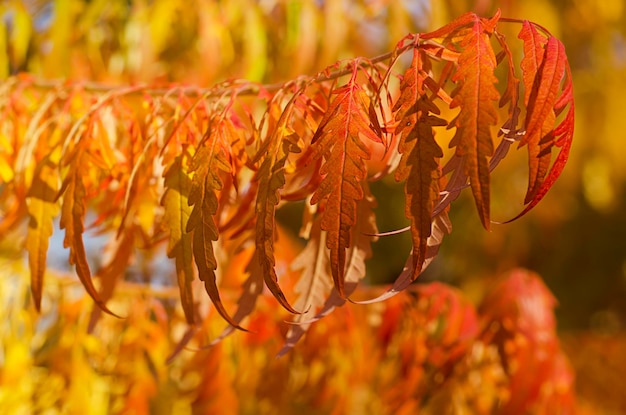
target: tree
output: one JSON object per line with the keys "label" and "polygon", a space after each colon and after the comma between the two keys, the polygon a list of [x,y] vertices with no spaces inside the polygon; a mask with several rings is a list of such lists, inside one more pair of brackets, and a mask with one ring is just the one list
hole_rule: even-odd
{"label": "tree", "polygon": [[[408,288],[435,256],[444,236],[451,231],[448,208],[464,187],[470,188],[482,225],[490,229],[490,176],[514,143],[527,148],[529,173],[525,207],[515,220],[537,205],[563,170],[572,140],[574,115],[571,75],[562,43],[538,24],[500,17],[482,18],[470,12],[433,32],[410,34],[400,39],[390,52],[371,58],[361,57],[342,60],[311,76],[299,75],[287,81],[265,84],[248,80],[228,80],[206,87],[158,82],[112,87],[97,83],[73,81],[60,83],[25,74],[8,78],[3,93],[4,129],[12,147],[1,155],[3,230],[12,232],[28,220],[26,243],[34,307],[41,309],[48,244],[57,215],[77,277],[100,311],[121,315],[109,302],[136,250],[153,251],[167,243],[166,253],[173,263],[184,317],[189,327],[179,342],[177,351],[208,333],[207,313],[193,283],[197,274],[214,309],[230,325],[209,341],[215,343],[236,329],[249,330],[244,321],[263,298],[264,286],[284,309],[295,316],[286,334],[283,353],[290,349],[313,323],[349,301],[357,302],[357,287],[366,274],[366,261],[371,255],[371,243],[388,233],[378,232],[374,210],[377,202],[368,182],[391,177],[402,184],[412,248],[404,270],[389,290],[364,303],[385,300]],[[99,285],[94,284],[83,237],[87,212],[96,215],[90,228],[111,235],[110,255],[97,272]],[[306,244],[294,254],[285,253],[286,245],[296,244],[277,222],[277,211],[295,205],[303,210],[299,236]],[[61,59],[63,29],[56,29],[51,53],[40,56],[42,68]],[[523,57],[519,65],[501,26],[517,26]],[[251,39],[257,38],[259,15],[253,10],[241,14]],[[28,49],[15,40],[10,63],[17,69],[24,63]],[[144,54],[151,56],[170,53],[163,38]],[[449,376],[442,366],[457,362],[451,349],[436,366]],[[473,328],[470,338],[498,345],[483,332]],[[251,77],[261,77],[262,70],[249,63]],[[154,22],[154,34],[168,21],[164,17]],[[153,11],[168,16],[167,1]],[[23,16],[17,7],[13,20],[16,28]],[[148,308],[164,326],[169,319]],[[93,311],[90,327],[94,330],[99,310]],[[244,268],[230,266],[243,260]],[[432,296],[445,295],[445,287]]]}

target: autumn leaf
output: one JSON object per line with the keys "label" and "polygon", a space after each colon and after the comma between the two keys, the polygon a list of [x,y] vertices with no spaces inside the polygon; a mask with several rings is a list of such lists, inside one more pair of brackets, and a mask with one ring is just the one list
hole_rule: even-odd
{"label": "autumn leaf", "polygon": [[70,249],[69,262],[75,266],[78,277],[87,292],[98,306],[106,313],[116,316],[113,312],[108,309],[105,303],[100,297],[93,283],[82,236],[84,229],[85,204],[86,192],[83,172],[86,167],[86,156],[83,149],[84,141],[79,144],[71,158],[72,162],[68,173],[63,182],[59,195],[63,195],[60,223],[60,228],[65,230],[64,247]]}
{"label": "autumn leaf", "polygon": [[[347,299],[340,295],[336,287],[332,287],[328,274],[328,252],[324,247],[326,234],[319,229],[319,220],[313,224],[310,243],[292,263],[293,270],[303,270],[294,290],[300,294],[296,304],[305,311],[294,318],[288,331],[285,344],[277,356],[281,356],[291,349],[307,331],[311,324],[332,313],[335,308],[343,306]],[[374,236],[378,231],[374,214],[375,200],[365,180],[364,187],[365,197],[357,203],[357,222],[352,229],[352,237],[354,242],[351,247],[347,249],[345,276],[345,295],[349,296],[355,291],[359,283],[366,275],[366,260],[372,256],[371,243],[378,238]],[[315,267],[310,267],[310,263],[314,263]]]}
{"label": "autumn leaf", "polygon": [[191,181],[184,165],[184,155],[178,155],[167,169],[164,175],[165,192],[162,198],[161,203],[164,208],[164,225],[169,234],[169,239],[167,251],[168,257],[175,259],[176,272],[182,306],[188,324],[194,324],[194,304],[192,288],[192,283],[194,276],[192,265],[193,261],[192,246],[192,237],[186,230],[188,221],[191,211],[188,200],[191,185]]}
{"label": "autumn leaf", "polygon": [[286,181],[285,174],[285,164],[290,154],[300,152],[297,135],[286,126],[293,108],[293,97],[286,109],[281,114],[268,139],[268,146],[260,149],[265,154],[255,177],[258,182],[258,190],[255,204],[256,220],[255,245],[257,254],[255,258],[259,261],[266,286],[283,307],[293,313],[299,313],[289,303],[279,285],[275,267],[274,248],[276,207],[280,201],[280,191],[284,186]]}
{"label": "autumn leaf", "polygon": [[463,49],[459,58],[457,71],[451,79],[460,85],[453,97],[451,108],[460,107],[460,112],[454,125],[457,129],[453,141],[457,143],[456,155],[464,158],[464,172],[469,178],[472,191],[481,221],[485,228],[489,230],[490,222],[490,175],[488,158],[492,156],[494,151],[491,128],[498,120],[498,116],[494,102],[500,100],[500,95],[494,85],[497,81],[494,72],[496,65],[496,58],[489,39],[489,31],[495,23],[491,21],[485,22],[478,18],[473,24],[471,30],[462,40],[460,45]]}
{"label": "autumn leaf", "polygon": [[330,262],[334,284],[340,296],[345,297],[344,286],[346,250],[351,244],[351,235],[350,231],[356,220],[356,203],[363,198],[363,190],[360,182],[365,179],[367,172],[364,160],[370,159],[370,151],[361,140],[362,135],[372,141],[381,143],[382,139],[376,135],[370,127],[367,97],[365,92],[356,81],[356,67],[353,76],[348,84],[333,91],[336,96],[326,112],[312,140],[312,161],[324,157],[320,173],[323,177],[311,200],[311,205],[324,201],[324,209],[322,213],[321,228],[327,232],[326,244],[330,252]]}
{"label": "autumn leaf", "polygon": [[423,69],[423,57],[420,51],[415,47],[412,63],[403,76],[400,87],[401,95],[392,110],[399,125],[394,134],[401,136],[397,150],[402,156],[395,175],[396,181],[405,181],[405,214],[411,221],[413,274],[410,280],[415,280],[421,271],[426,256],[427,242],[431,234],[431,224],[434,205],[439,199],[439,180],[441,175],[439,160],[444,153],[435,140],[433,126],[447,124],[447,122],[431,114],[439,114],[439,109],[428,97],[424,89],[424,75],[420,73]]}
{"label": "autumn leaf", "polygon": [[57,166],[47,158],[39,163],[35,170],[32,183],[27,194],[28,210],[30,217],[25,245],[29,255],[29,264],[31,275],[31,288],[35,308],[40,312],[42,293],[43,281],[47,263],[46,263],[49,239],[53,232],[53,220],[58,213],[59,209],[56,199],[58,191],[59,180]]}
{"label": "autumn leaf", "polygon": [[[526,40],[529,36],[525,34],[525,57],[522,64],[525,78],[533,78],[533,83],[526,86],[531,91],[525,95],[528,96],[526,122],[526,133],[519,146],[528,144],[530,169],[529,178],[529,187],[524,203],[530,202],[537,192],[547,173],[551,160],[551,149],[554,144],[553,134],[556,117],[554,109],[558,96],[558,90],[565,72],[566,60],[563,46],[554,36],[548,39],[539,62],[534,62],[535,66],[529,62],[524,66],[525,61],[536,59],[537,53],[536,47],[526,46],[531,42]],[[526,59],[526,54],[531,55]]]}
{"label": "autumn leaf", "polygon": [[[370,189],[368,182],[364,181],[362,185],[364,193],[363,199],[359,200],[357,204],[357,219],[355,224],[352,229],[352,233],[351,237],[353,242],[346,252],[345,275],[345,289],[348,296],[354,292],[359,284],[366,276],[366,262],[372,255],[371,243],[378,240],[377,234],[378,230],[374,209],[376,206],[376,200]],[[324,305],[322,312],[330,312],[329,309],[342,305],[345,301],[335,288]],[[338,294],[339,298],[334,300],[332,297]]]}
{"label": "autumn leaf", "polygon": [[200,280],[204,282],[205,289],[217,311],[227,322],[238,328],[243,330],[230,316],[224,307],[220,297],[215,271],[218,267],[213,244],[219,238],[218,231],[214,216],[218,209],[218,198],[216,193],[222,189],[223,184],[220,173],[229,173],[231,169],[221,136],[221,132],[217,130],[208,132],[204,143],[197,150],[191,161],[190,172],[194,173],[188,197],[188,204],[193,207],[186,225],[186,232],[193,232],[192,241],[192,249]]}
{"label": "autumn leaf", "polygon": [[[513,221],[524,215],[539,203],[561,174],[568,159],[573,137],[575,107],[574,103],[572,77],[563,44],[554,37],[549,37],[545,45],[543,58],[533,78],[533,86],[528,96],[526,119],[526,133],[519,146],[527,144],[529,148],[529,189],[527,193],[525,202],[527,206],[516,216],[504,223]],[[519,36],[524,38],[526,46],[531,43],[529,39],[535,39],[541,35],[530,36],[531,31],[526,24]],[[530,81],[534,66],[527,62],[525,78],[525,83]],[[551,166],[552,152],[553,147],[561,147]],[[555,126],[559,116],[567,107],[567,111],[559,123]],[[535,49],[529,47],[528,55],[537,53]]]}
{"label": "autumn leaf", "polygon": [[[529,163],[529,180],[527,193],[525,197],[525,204],[530,201],[543,180],[551,161],[550,152],[546,150],[545,139],[551,139],[548,135],[553,129],[556,118],[551,110],[557,95],[553,97],[552,102],[546,102],[547,111],[542,109],[535,111],[536,105],[543,106],[541,102],[550,98],[546,96],[549,92],[550,86],[543,82],[543,87],[540,92],[543,77],[541,73],[545,70],[554,72],[557,60],[545,61],[547,38],[538,32],[534,25],[525,20],[522,29],[518,37],[524,41],[524,56],[520,65],[523,75],[524,83],[526,87],[524,101],[527,108],[527,114],[525,123],[526,131],[519,146],[528,145]],[[557,79],[557,84],[561,79]]]}
{"label": "autumn leaf", "polygon": [[537,75],[544,60],[545,50],[547,39],[545,35],[541,34],[533,24],[528,21],[524,21],[520,32],[518,38],[522,39],[524,43],[524,55],[520,64],[522,70],[523,80],[525,86],[524,101],[525,105],[529,105],[532,96],[537,94],[539,85]]}

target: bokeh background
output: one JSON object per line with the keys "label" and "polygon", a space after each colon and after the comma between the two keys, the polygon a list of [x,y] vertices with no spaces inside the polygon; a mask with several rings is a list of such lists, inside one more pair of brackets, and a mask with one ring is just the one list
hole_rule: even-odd
{"label": "bokeh background", "polygon": [[[407,32],[422,32],[437,28],[469,10],[488,16],[501,8],[503,16],[531,20],[544,26],[564,42],[574,77],[576,107],[576,130],[570,160],[561,178],[543,201],[532,212],[514,223],[494,226],[490,232],[483,231],[468,193],[452,204],[451,215],[454,231],[445,241],[438,258],[421,278],[421,282],[440,281],[455,285],[476,304],[497,277],[516,267],[524,267],[540,274],[558,301],[557,324],[572,354],[579,353],[589,360],[590,352],[623,337],[626,312],[626,0],[479,0],[415,1],[233,0],[222,2],[207,0],[90,0],[25,0],[0,3],[0,80],[24,72],[49,80],[69,79],[117,85],[136,83],[183,83],[205,87],[233,77],[272,83],[291,79],[302,73],[313,74],[341,58],[376,55],[389,51]],[[495,171],[493,193],[494,220],[507,220],[522,209],[522,189],[526,172],[523,157],[513,157]],[[367,280],[373,285],[391,282],[401,269],[409,249],[409,235],[387,237],[376,245]],[[397,187],[391,181],[374,183],[373,190],[379,196],[378,221],[381,230],[399,229],[406,224]],[[299,211],[280,213],[287,228]],[[5,256],[13,248],[3,244]]]}

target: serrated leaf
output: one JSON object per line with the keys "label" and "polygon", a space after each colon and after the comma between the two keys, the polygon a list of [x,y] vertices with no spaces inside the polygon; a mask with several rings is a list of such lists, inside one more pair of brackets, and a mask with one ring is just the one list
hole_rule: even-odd
{"label": "serrated leaf", "polygon": [[190,324],[194,324],[194,302],[192,288],[192,283],[194,276],[193,268],[192,239],[190,234],[186,232],[187,223],[191,212],[188,201],[188,197],[191,186],[191,181],[184,165],[184,155],[178,155],[164,173],[165,192],[161,201],[164,211],[163,223],[169,234],[167,253],[169,258],[174,258],[181,301],[186,320]]}
{"label": "serrated leaf", "polygon": [[[561,174],[568,159],[574,132],[575,108],[573,92],[572,76],[562,43],[552,36],[548,42],[552,44],[550,48],[546,47],[546,59],[553,59],[548,58],[548,54],[556,54],[555,59],[562,61],[554,72],[558,72],[561,64],[563,65],[563,72],[560,77],[555,73],[551,78],[555,82],[558,77],[558,84],[561,84],[560,93],[553,103],[551,110],[555,118],[549,117],[554,120],[567,108],[567,112],[559,124],[539,143],[544,146],[541,151],[550,153],[554,146],[561,147],[549,170],[534,192],[526,207],[516,216],[505,223],[515,220],[524,215],[540,202]],[[540,151],[539,157],[543,156]],[[556,87],[558,92],[558,85]]]}
{"label": "serrated leaf", "polygon": [[[537,45],[531,44],[531,40],[526,39],[531,36],[525,35],[525,56],[522,67],[524,71],[524,80],[529,83],[532,77],[532,89],[527,83],[527,93],[525,97],[527,100],[526,133],[519,146],[527,144],[529,155],[529,186],[524,203],[529,203],[535,195],[544,180],[551,162],[551,149],[554,144],[554,125],[556,121],[556,115],[554,109],[557,99],[567,60],[564,51],[563,45],[554,37],[550,37],[545,45],[545,49],[541,47],[542,56],[537,63],[536,59],[539,53]],[[526,59],[526,52],[531,56]]]}
{"label": "serrated leaf", "polygon": [[[376,206],[376,200],[370,190],[368,182],[363,181],[364,198],[358,201],[357,208],[357,220],[352,230],[352,239],[354,242],[348,249],[346,253],[345,274],[346,290],[346,294],[349,295],[355,290],[359,282],[366,277],[366,260],[372,256],[372,252],[371,243],[379,239],[375,236],[378,232],[374,210]],[[339,304],[331,304],[327,301],[324,308],[333,307],[343,304],[344,300]],[[335,289],[331,295],[337,294]]]}
{"label": "serrated leaf", "polygon": [[29,255],[29,266],[31,274],[31,290],[35,307],[39,312],[41,306],[42,290],[45,271],[49,239],[53,232],[53,220],[59,212],[59,208],[56,198],[59,180],[57,167],[46,158],[36,167],[33,177],[33,181],[26,195],[27,199],[28,211],[30,217],[25,245]]}
{"label": "serrated leaf", "polygon": [[410,280],[415,280],[420,273],[426,257],[427,241],[431,234],[431,224],[434,205],[439,199],[439,180],[441,176],[439,161],[444,153],[435,140],[433,126],[438,125],[446,125],[446,121],[430,114],[439,114],[439,110],[426,94],[423,85],[424,80],[421,74],[423,57],[419,50],[415,48],[412,63],[405,73],[400,86],[401,94],[393,109],[396,121],[400,122],[395,134],[400,135],[398,151],[402,156],[394,178],[398,181],[405,181],[405,216],[411,220],[413,274]]}
{"label": "serrated leaf", "polygon": [[188,204],[193,207],[187,222],[186,231],[193,232],[192,239],[192,249],[200,280],[204,282],[205,289],[217,311],[230,324],[243,330],[230,316],[222,303],[217,283],[217,277],[215,273],[217,266],[213,243],[218,240],[219,235],[214,216],[218,209],[218,198],[216,193],[222,189],[223,185],[220,174],[230,172],[230,167],[219,131],[208,132],[207,141],[198,149],[191,162],[190,171],[194,173],[188,199]]}
{"label": "serrated leaf", "polygon": [[518,38],[523,40],[524,55],[520,64],[522,71],[523,82],[525,86],[524,103],[528,105],[533,94],[536,95],[538,87],[538,80],[536,76],[543,62],[545,53],[544,49],[547,42],[547,37],[537,31],[536,27],[528,21],[524,21],[520,32]]}
{"label": "serrated leaf", "polygon": [[266,286],[283,307],[293,313],[299,313],[289,303],[279,285],[275,267],[274,248],[276,207],[280,201],[280,190],[285,186],[285,165],[290,153],[299,153],[298,138],[293,132],[286,128],[285,124],[290,116],[293,106],[289,105],[282,113],[277,124],[269,138],[269,147],[260,149],[266,154],[254,178],[258,181],[258,190],[255,204],[256,220],[255,244],[257,253],[255,257],[259,262]]}
{"label": "serrated leaf", "polygon": [[326,244],[330,252],[330,261],[333,281],[340,295],[344,298],[344,281],[346,250],[351,244],[351,228],[356,222],[356,203],[364,197],[361,181],[366,178],[367,170],[364,161],[370,159],[371,152],[361,140],[361,135],[375,142],[381,143],[382,139],[373,133],[370,127],[367,98],[364,91],[353,78],[348,84],[333,91],[337,96],[331,103],[320,124],[312,140],[312,160],[325,157],[320,172],[323,178],[311,200],[311,205],[324,201],[324,209],[322,213],[321,228],[327,232]]}
{"label": "serrated leaf", "polygon": [[494,72],[496,65],[496,59],[490,42],[487,25],[481,21],[476,21],[473,25],[471,30],[461,41],[462,52],[458,62],[459,67],[452,80],[460,84],[453,98],[452,107],[460,106],[460,111],[455,124],[457,130],[452,141],[457,143],[456,155],[465,158],[464,172],[469,178],[472,191],[479,216],[484,227],[489,230],[490,222],[490,175],[488,158],[493,155],[494,150],[491,127],[497,123],[498,117],[495,104],[501,97],[494,85],[497,81]]}
{"label": "serrated leaf", "polygon": [[93,284],[91,273],[87,259],[82,235],[84,231],[84,226],[83,222],[86,208],[85,203],[86,191],[83,179],[83,172],[85,168],[84,160],[86,156],[81,148],[78,148],[76,154],[74,155],[70,169],[63,183],[60,193],[64,194],[61,212],[60,228],[65,230],[64,247],[70,249],[69,261],[71,265],[75,265],[76,272],[79,279],[87,292],[98,306],[105,312],[114,316],[120,317],[108,309],[105,303],[100,297]]}

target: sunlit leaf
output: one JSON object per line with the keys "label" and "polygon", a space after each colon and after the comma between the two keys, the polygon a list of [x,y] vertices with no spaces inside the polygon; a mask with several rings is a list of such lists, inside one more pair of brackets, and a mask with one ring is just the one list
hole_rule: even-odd
{"label": "sunlit leaf", "polygon": [[312,160],[324,157],[325,161],[320,170],[320,174],[324,177],[310,202],[314,204],[325,201],[322,215],[321,228],[328,232],[326,244],[330,252],[330,263],[334,284],[340,296],[344,297],[344,286],[346,251],[351,245],[350,229],[355,223],[357,201],[363,199],[363,190],[360,183],[366,176],[367,172],[364,160],[370,159],[370,152],[362,141],[361,136],[375,142],[383,142],[371,129],[367,119],[368,115],[367,96],[353,77],[348,84],[333,91],[334,97],[312,140]]}
{"label": "sunlit leaf", "polygon": [[193,294],[191,285],[194,277],[193,267],[192,240],[191,236],[186,230],[191,209],[188,202],[188,198],[191,186],[191,181],[183,165],[184,157],[179,155],[167,169],[164,182],[166,190],[161,202],[165,209],[164,216],[164,224],[169,232],[168,253],[169,258],[175,258],[177,278],[181,301],[186,318],[189,324],[194,324],[194,307]]}
{"label": "sunlit leaf", "polygon": [[460,107],[460,112],[455,124],[457,130],[453,141],[457,142],[456,154],[464,158],[464,173],[468,176],[479,215],[483,226],[488,229],[490,225],[490,177],[488,159],[492,156],[494,151],[491,128],[499,120],[494,101],[499,101],[500,95],[494,85],[497,81],[494,72],[496,65],[496,59],[490,41],[489,31],[493,26],[493,21],[486,23],[477,19],[472,25],[470,32],[462,40],[460,45],[464,48],[459,58],[459,68],[453,78],[459,85],[453,98],[452,107]]}
{"label": "sunlit leaf", "polygon": [[405,215],[411,220],[413,273],[411,279],[415,280],[421,271],[426,258],[427,242],[431,234],[431,224],[434,205],[439,199],[439,180],[441,175],[439,160],[444,153],[435,140],[433,126],[438,125],[446,125],[445,121],[432,114],[439,114],[439,110],[427,96],[423,84],[423,57],[417,48],[414,52],[412,64],[405,73],[400,87],[401,95],[393,109],[399,126],[394,133],[401,135],[397,150],[402,156],[394,178],[399,181],[405,181]]}
{"label": "sunlit leaf", "polygon": [[27,196],[28,200],[28,209],[30,217],[26,242],[26,248],[29,254],[29,265],[31,273],[31,288],[36,309],[40,311],[44,275],[47,265],[47,256],[49,239],[53,232],[53,220],[58,213],[59,209],[56,198],[58,192],[59,180],[57,166],[48,159],[44,159],[37,167]]}

